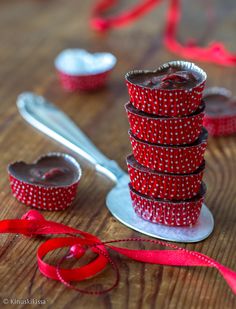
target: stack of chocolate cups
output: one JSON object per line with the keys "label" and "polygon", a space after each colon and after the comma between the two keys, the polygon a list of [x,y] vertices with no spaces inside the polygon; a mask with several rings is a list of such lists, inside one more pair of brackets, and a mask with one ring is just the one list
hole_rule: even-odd
{"label": "stack of chocolate cups", "polygon": [[155,71],[132,71],[126,74],[126,82],[131,100],[125,105],[131,129],[129,133],[133,154],[127,157],[128,170],[130,177],[129,187],[133,207],[137,215],[146,220],[156,223],[172,226],[193,226],[198,220],[203,202],[206,187],[202,180],[205,165],[204,154],[207,144],[207,132],[203,125],[203,119],[205,106],[202,100],[202,95],[206,79],[206,73],[201,69],[192,63],[181,61],[174,61],[165,64]]}

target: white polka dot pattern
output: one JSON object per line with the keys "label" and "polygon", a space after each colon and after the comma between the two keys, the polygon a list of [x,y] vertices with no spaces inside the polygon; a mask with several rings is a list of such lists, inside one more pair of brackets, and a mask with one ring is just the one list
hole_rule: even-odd
{"label": "white polka dot pattern", "polygon": [[127,80],[126,82],[131,102],[135,108],[144,112],[155,115],[164,116],[182,116],[189,115],[196,111],[200,104],[202,99],[202,93],[205,85],[205,81],[199,85],[191,89],[185,90],[176,89],[176,90],[155,89],[145,88],[141,86],[133,84]]}
{"label": "white polka dot pattern", "polygon": [[180,200],[189,199],[197,195],[200,189],[204,169],[204,165],[200,167],[197,171],[191,174],[182,175],[178,175],[159,173],[146,168],[145,168],[136,162],[133,156],[128,156],[127,159],[128,173],[129,173],[132,186],[137,192],[150,197],[163,199],[176,200]]}
{"label": "white polka dot pattern", "polygon": [[201,209],[204,197],[201,195],[197,198],[191,200],[185,201],[174,202],[162,200],[155,200],[145,196],[138,193],[130,186],[130,193],[132,201],[133,208],[137,215],[146,220],[154,223],[158,223],[171,226],[191,226],[195,224],[200,214]]}
{"label": "white polka dot pattern", "polygon": [[[131,178],[130,191],[133,207],[137,215],[146,220],[156,223],[172,226],[190,226],[196,223],[200,213],[204,197],[205,186],[202,183],[204,164],[204,154],[207,144],[207,131],[202,129],[204,112],[204,106],[202,98],[207,75],[204,71],[193,64],[183,61],[174,61],[165,64],[153,72],[137,70],[126,73],[126,82],[131,102],[125,105],[131,129],[129,133],[133,154],[127,158],[128,171]],[[190,89],[157,89],[138,85],[145,74],[158,73],[170,66],[193,70],[201,76],[198,84]],[[200,193],[202,186],[204,190]]]}
{"label": "white polka dot pattern", "polygon": [[65,209],[71,205],[76,196],[77,189],[79,181],[69,186],[61,187],[45,187],[26,183],[17,179],[11,175],[9,175],[10,179],[10,183],[13,195],[15,196],[17,200],[28,206],[39,209],[44,210],[52,211],[61,210]]}
{"label": "white polka dot pattern", "polygon": [[204,154],[207,144],[206,138],[192,145],[176,146],[167,146],[154,144],[150,144],[142,141],[138,139],[129,131],[130,140],[134,156],[137,162],[144,166],[160,172],[169,173],[182,174],[186,174],[194,172],[203,162],[204,158]]}
{"label": "white polka dot pattern", "polygon": [[154,118],[147,114],[139,113],[139,111],[133,107],[130,108],[130,104],[126,104],[126,109],[131,129],[134,135],[140,139],[152,143],[156,143],[166,145],[180,145],[193,143],[198,138],[201,133],[204,113],[202,108],[197,112],[190,116],[182,117],[170,118],[158,117]]}

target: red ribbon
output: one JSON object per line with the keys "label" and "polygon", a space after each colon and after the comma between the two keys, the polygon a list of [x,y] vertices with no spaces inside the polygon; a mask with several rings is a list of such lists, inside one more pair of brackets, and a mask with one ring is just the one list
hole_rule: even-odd
{"label": "red ribbon", "polygon": [[[60,237],[47,240],[39,246],[37,253],[38,266],[41,273],[45,276],[52,279],[60,281],[68,287],[83,293],[94,295],[102,294],[111,291],[119,283],[119,272],[118,267],[109,255],[107,249],[110,249],[120,254],[136,261],[161,265],[176,266],[197,266],[214,267],[219,271],[234,293],[236,294],[236,272],[226,267],[209,257],[200,253],[184,249],[172,244],[157,240],[137,238],[130,238],[103,242],[94,235],[70,227],[62,224],[46,220],[37,210],[30,210],[20,219],[4,220],[0,221],[0,233],[17,233],[28,236],[64,234],[68,237]],[[72,285],[71,282],[76,281],[81,281],[93,277],[104,269],[109,262],[117,276],[112,286],[103,290],[83,290]],[[72,258],[79,259],[85,254],[86,250],[90,250],[98,256],[85,266],[69,269],[65,269],[61,267],[64,260]],[[117,247],[112,244],[122,242],[138,242],[156,244],[168,248],[168,250],[136,250],[125,248]],[[47,263],[42,259],[50,252],[60,248],[68,248],[68,253],[60,259],[56,266]]]}
{"label": "red ribbon", "polygon": [[[186,45],[181,44],[176,38],[177,29],[181,18],[181,0],[169,0],[170,2],[169,8],[167,12],[166,23],[164,34],[164,43],[167,49],[185,58],[194,59],[198,61],[205,61],[227,66],[232,66],[236,65],[236,54],[229,52],[221,42],[214,42],[206,47],[200,47],[193,43],[193,40],[189,41]],[[135,21],[143,15],[147,13],[155,6],[160,4],[161,0],[144,0],[137,4],[129,10],[117,16],[109,17],[106,18],[101,15],[112,7],[119,1],[115,0],[100,0],[94,7],[92,12],[91,25],[95,30],[104,32],[110,29],[125,26],[125,25]]]}

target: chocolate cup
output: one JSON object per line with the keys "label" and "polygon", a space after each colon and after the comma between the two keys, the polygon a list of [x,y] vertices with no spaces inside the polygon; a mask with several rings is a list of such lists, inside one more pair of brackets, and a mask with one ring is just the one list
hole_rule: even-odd
{"label": "chocolate cup", "polygon": [[204,105],[204,101],[195,112],[188,116],[178,117],[167,117],[151,115],[145,113],[138,110],[129,102],[125,104],[125,108],[127,113],[130,126],[133,134],[138,138],[144,141],[151,143],[166,145],[180,145],[193,143],[196,139],[197,140],[201,132],[202,128],[204,113],[205,103]]}
{"label": "chocolate cup", "polygon": [[[80,166],[76,160],[71,156],[67,154],[57,153],[49,153],[49,154],[42,156],[32,164],[27,164],[23,162],[16,162],[8,166],[8,171],[12,192],[16,199],[26,205],[37,209],[53,211],[58,210],[63,210],[71,205],[76,196],[77,188],[82,174]],[[56,175],[45,181],[42,177],[37,177],[37,169],[46,171],[57,167],[64,169],[72,170],[73,174],[70,178],[62,175]],[[59,165],[61,160],[65,160],[65,164]],[[54,164],[49,162],[55,159]],[[27,175],[23,174],[25,168]],[[34,176],[35,172],[36,176]]]}
{"label": "chocolate cup", "polygon": [[172,145],[166,145],[154,144],[143,141],[135,137],[129,129],[129,135],[134,156],[137,162],[144,166],[154,170],[160,172],[175,174],[188,174],[193,172],[200,167],[203,162],[204,158],[204,154],[207,144],[207,131],[204,127],[198,140],[191,144],[178,146]]}
{"label": "chocolate cup", "polygon": [[[207,76],[205,72],[200,68],[194,64],[189,62],[183,61],[173,61],[166,63],[156,70],[152,71],[146,70],[136,70],[129,72],[125,75],[126,82],[132,105],[141,111],[151,114],[162,116],[168,116],[168,117],[189,115],[196,111],[198,107],[201,103],[202,98],[202,94],[205,84]],[[198,84],[192,88],[188,89],[152,89],[144,86],[138,85],[131,80],[135,75],[155,73],[158,73],[164,70],[170,66],[179,68],[185,70],[190,70],[200,75],[200,80]]]}
{"label": "chocolate cup", "polygon": [[209,134],[212,136],[223,136],[230,135],[236,133],[236,97],[233,97],[232,92],[226,88],[216,87],[205,89],[204,93],[204,97],[206,101],[206,111],[205,116],[203,120],[204,125],[208,130]]}
{"label": "chocolate cup", "polygon": [[202,205],[204,200],[204,196],[206,191],[206,187],[204,183],[202,183],[201,188],[197,196],[191,199],[182,201],[171,201],[159,199],[154,199],[141,194],[134,190],[130,184],[129,185],[130,193],[133,207],[136,214],[143,219],[149,221],[153,223],[157,223],[170,226],[190,226],[195,225],[199,217]]}
{"label": "chocolate cup", "polygon": [[82,49],[66,49],[61,52],[58,55],[55,59],[54,64],[60,81],[63,88],[70,92],[79,90],[82,91],[91,91],[99,89],[105,86],[108,80],[109,75],[112,70],[116,64],[117,60],[115,56],[110,53],[90,53]]}
{"label": "chocolate cup", "polygon": [[180,174],[172,174],[166,173],[156,172],[139,164],[135,159],[133,155],[128,155],[127,160],[128,171],[130,178],[132,186],[138,193],[154,198],[173,200],[183,200],[192,198],[197,195],[200,189],[202,179],[205,166],[205,162],[195,171],[193,173],[184,175]]}

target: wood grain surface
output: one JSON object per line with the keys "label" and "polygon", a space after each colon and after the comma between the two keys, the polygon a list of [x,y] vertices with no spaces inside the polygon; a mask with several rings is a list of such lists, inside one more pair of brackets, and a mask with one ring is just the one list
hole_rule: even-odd
{"label": "wood grain surface", "polygon": [[[25,160],[30,162],[42,154],[52,151],[70,152],[33,129],[22,120],[17,111],[15,102],[18,94],[25,90],[33,91],[43,95],[56,104],[72,118],[107,156],[118,161],[125,170],[125,157],[131,150],[127,134],[128,124],[123,105],[128,99],[127,91],[124,83],[124,73],[135,68],[155,68],[164,62],[178,58],[164,49],[161,42],[167,3],[163,4],[134,25],[102,35],[96,34],[89,28],[88,20],[93,0],[1,0],[0,5],[0,173],[0,188],[1,218],[19,218],[29,209],[15,200],[11,194],[6,170],[7,164],[15,160]],[[42,240],[13,235],[0,235],[0,299],[43,299],[47,301],[43,308],[79,308],[83,309],[104,308],[138,308],[236,308],[235,297],[215,269],[166,267],[136,263],[115,255],[121,271],[121,280],[119,286],[109,294],[98,297],[83,295],[68,289],[58,282],[45,279],[37,270],[36,259],[36,249]],[[222,138],[210,138],[206,156],[207,164],[205,178],[208,188],[206,202],[215,217],[215,232],[206,240],[196,244],[181,245],[186,248],[196,250],[212,257],[231,268],[236,269],[236,136]],[[79,188],[77,199],[71,208],[63,212],[43,212],[46,218],[61,222],[98,235],[102,239],[121,238],[142,235],[127,228],[112,217],[105,206],[105,195],[113,185],[110,181],[95,172],[92,167],[76,155],[83,168],[83,175]],[[63,49],[69,47],[80,47],[93,51],[110,51],[117,56],[118,62],[107,88],[95,93],[67,93],[62,90],[57,80],[53,64],[54,57]],[[179,29],[179,37],[182,41],[191,36],[196,36],[202,45],[216,38],[224,41],[231,50],[236,50],[235,32],[236,10],[235,0],[220,1],[212,0],[202,1],[184,0],[184,16]],[[235,85],[236,69],[203,63],[199,64],[208,72],[208,85],[226,86],[236,94]],[[79,286],[86,287],[106,285],[112,282],[113,274],[108,268],[97,277]],[[137,1],[120,1],[116,12]],[[14,306],[0,304],[2,308]],[[13,305],[21,309],[23,305]],[[206,21],[207,14],[211,19]]]}

